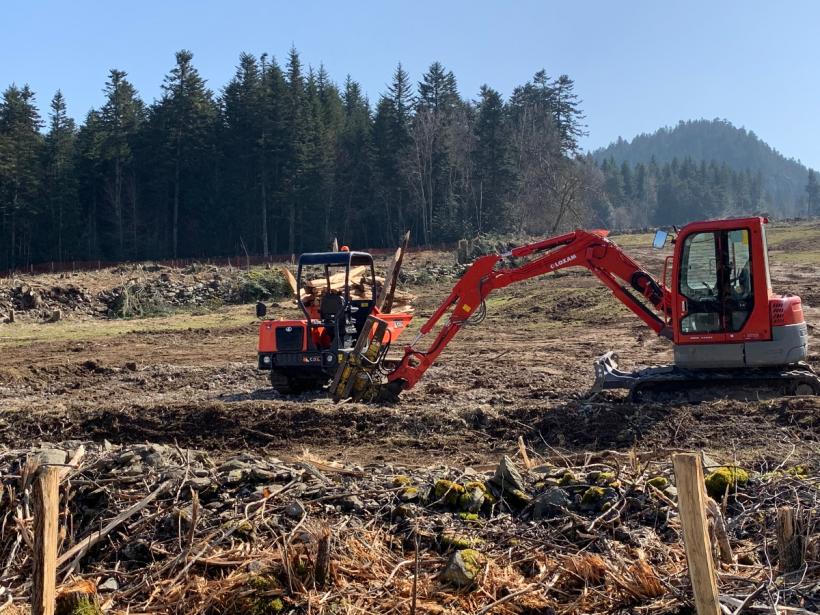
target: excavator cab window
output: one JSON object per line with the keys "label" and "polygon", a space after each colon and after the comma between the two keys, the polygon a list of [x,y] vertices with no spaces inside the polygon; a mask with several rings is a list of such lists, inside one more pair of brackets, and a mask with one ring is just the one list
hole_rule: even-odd
{"label": "excavator cab window", "polygon": [[752,311],[754,303],[754,294],[752,284],[752,265],[750,247],[750,233],[746,228],[735,230],[695,233],[685,238],[682,251],[679,292],[685,303],[684,314],[680,321],[681,332],[685,334],[737,332],[742,330]]}

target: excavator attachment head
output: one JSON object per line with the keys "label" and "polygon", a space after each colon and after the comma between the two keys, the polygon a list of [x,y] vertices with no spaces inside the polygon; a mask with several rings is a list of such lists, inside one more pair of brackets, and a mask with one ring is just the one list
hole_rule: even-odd
{"label": "excavator attachment head", "polygon": [[383,361],[389,347],[389,323],[371,314],[366,320],[355,347],[342,358],[330,386],[330,393],[334,402],[350,399],[354,401],[386,401],[396,397],[384,382]]}

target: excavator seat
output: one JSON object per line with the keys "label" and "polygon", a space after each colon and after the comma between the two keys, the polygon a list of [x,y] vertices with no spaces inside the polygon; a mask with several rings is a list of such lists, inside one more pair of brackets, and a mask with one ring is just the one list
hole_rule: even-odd
{"label": "excavator seat", "polygon": [[344,300],[339,294],[333,293],[328,293],[322,296],[319,310],[320,318],[323,322],[331,324],[335,323],[340,313],[343,312],[344,306]]}

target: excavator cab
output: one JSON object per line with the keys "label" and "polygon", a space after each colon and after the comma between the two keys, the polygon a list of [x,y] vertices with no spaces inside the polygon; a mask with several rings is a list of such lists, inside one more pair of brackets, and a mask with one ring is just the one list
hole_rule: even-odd
{"label": "excavator cab", "polygon": [[688,224],[677,237],[672,278],[672,323],[676,365],[685,368],[735,368],[786,365],[805,360],[807,353],[807,332],[799,297],[774,295],[771,288],[764,218],[751,218]]}

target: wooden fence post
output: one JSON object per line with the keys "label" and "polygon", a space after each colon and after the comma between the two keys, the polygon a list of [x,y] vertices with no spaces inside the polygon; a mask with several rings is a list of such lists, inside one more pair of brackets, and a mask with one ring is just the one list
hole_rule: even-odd
{"label": "wooden fence post", "polygon": [[683,536],[689,571],[698,615],[720,615],[721,612],[706,517],[706,500],[704,478],[700,456],[694,452],[672,455],[678,493],[678,504],[683,530]]}
{"label": "wooden fence post", "polygon": [[776,530],[780,569],[785,573],[790,573],[801,569],[803,565],[803,548],[800,524],[796,518],[794,509],[789,506],[783,506],[777,509]]}
{"label": "wooden fence post", "polygon": [[54,615],[56,596],[56,571],[58,532],[59,486],[61,475],[61,467],[45,466],[38,471],[34,486],[34,543],[32,589],[32,615]]}

